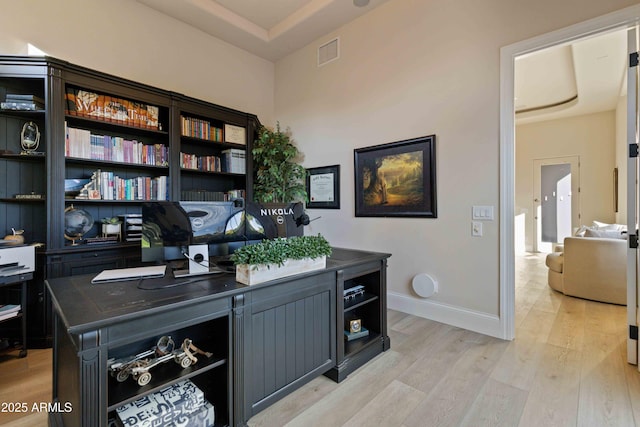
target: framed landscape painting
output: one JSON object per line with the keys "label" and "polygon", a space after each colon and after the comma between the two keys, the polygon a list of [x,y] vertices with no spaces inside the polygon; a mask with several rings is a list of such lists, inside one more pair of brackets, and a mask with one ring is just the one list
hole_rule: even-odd
{"label": "framed landscape painting", "polygon": [[354,149],[355,193],[355,217],[418,217],[437,218],[435,135],[431,135],[417,138],[362,148]]}

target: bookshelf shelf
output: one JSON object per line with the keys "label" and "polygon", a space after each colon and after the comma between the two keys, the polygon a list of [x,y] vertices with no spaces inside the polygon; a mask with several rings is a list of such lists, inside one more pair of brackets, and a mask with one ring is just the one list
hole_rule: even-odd
{"label": "bookshelf shelf", "polygon": [[246,149],[246,145],[217,141],[207,140],[198,138],[190,137],[182,135],[181,140],[183,144],[190,144],[206,146],[210,147],[214,146],[225,149],[229,148],[242,149]]}
{"label": "bookshelf shelf", "polygon": [[22,204],[23,203],[29,203],[38,204],[46,202],[46,198],[1,198],[0,200],[1,202],[10,203]]}
{"label": "bookshelf shelf", "polygon": [[0,114],[4,115],[17,117],[27,119],[44,119],[46,112],[45,110],[18,110],[4,109],[0,109]]}
{"label": "bookshelf shelf", "polygon": [[181,168],[181,172],[189,174],[215,175],[219,175],[223,176],[243,178],[247,175],[244,174],[234,173],[218,171],[203,171],[195,169],[183,168]]}
{"label": "bookshelf shelf", "polygon": [[46,155],[32,155],[12,154],[8,154],[0,154],[0,159],[16,161],[27,162],[42,162],[46,159]]}
{"label": "bookshelf shelf", "polygon": [[72,164],[89,165],[93,165],[97,167],[106,167],[112,169],[121,168],[150,169],[165,170],[165,171],[169,170],[169,165],[152,165],[136,163],[121,162],[100,160],[88,159],[73,157],[65,157],[65,162]]}

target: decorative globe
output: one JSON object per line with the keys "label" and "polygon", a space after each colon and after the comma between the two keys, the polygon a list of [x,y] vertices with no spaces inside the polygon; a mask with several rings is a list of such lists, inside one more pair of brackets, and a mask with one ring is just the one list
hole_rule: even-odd
{"label": "decorative globe", "polygon": [[76,240],[80,240],[82,236],[91,230],[94,224],[94,219],[87,211],[74,208],[72,204],[70,207],[66,208],[64,217],[65,221],[64,228],[64,237],[72,242],[72,245],[77,245]]}

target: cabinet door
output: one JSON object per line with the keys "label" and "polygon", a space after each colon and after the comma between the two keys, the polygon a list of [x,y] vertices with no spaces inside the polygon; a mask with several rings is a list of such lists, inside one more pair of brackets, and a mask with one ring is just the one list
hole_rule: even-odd
{"label": "cabinet door", "polygon": [[255,291],[248,295],[250,299],[244,322],[244,384],[245,420],[305,383],[328,370],[335,364],[335,273],[328,272],[287,282]]}

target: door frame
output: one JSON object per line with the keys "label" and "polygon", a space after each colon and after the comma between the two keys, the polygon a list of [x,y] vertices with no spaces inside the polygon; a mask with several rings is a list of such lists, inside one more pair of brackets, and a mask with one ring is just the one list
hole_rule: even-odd
{"label": "door frame", "polygon": [[[537,210],[540,205],[540,201],[536,201],[539,196],[540,188],[541,166],[554,165],[569,164],[571,172],[571,189],[572,193],[571,204],[571,228],[579,226],[580,222],[580,159],[578,155],[538,159],[533,159],[533,195],[532,199],[533,209],[533,252],[541,252],[540,247],[541,220],[540,215]],[[544,252],[551,252],[551,250]]]}
{"label": "door frame", "polygon": [[500,332],[501,338],[512,340],[515,335],[515,253],[514,244],[515,234],[514,230],[515,220],[515,114],[514,91],[514,69],[515,59],[519,56],[591,36],[632,27],[640,23],[640,4],[638,4],[552,32],[513,44],[502,47],[500,51],[500,219],[500,236],[499,249],[500,253],[499,274],[500,301],[499,314]]}

